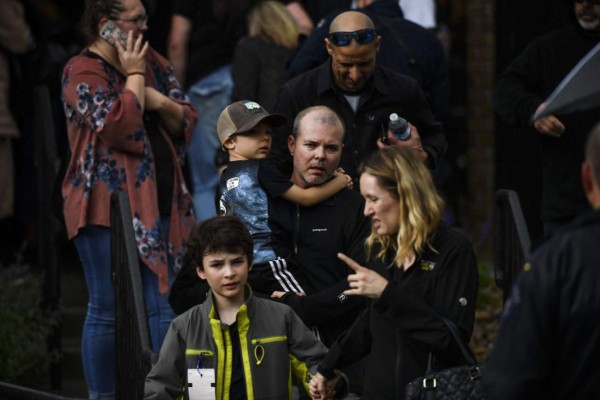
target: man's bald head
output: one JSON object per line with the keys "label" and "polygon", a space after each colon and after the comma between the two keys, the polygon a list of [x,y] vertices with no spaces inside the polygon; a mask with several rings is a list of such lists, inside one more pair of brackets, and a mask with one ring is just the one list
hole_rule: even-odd
{"label": "man's bald head", "polygon": [[351,32],[360,30],[365,29],[375,29],[375,26],[372,20],[365,14],[360,12],[354,11],[349,11],[339,14],[331,23],[329,29],[329,33],[342,32]]}
{"label": "man's bald head", "polygon": [[366,15],[360,12],[349,11],[340,14],[331,22],[329,30],[329,37],[325,38],[326,49],[331,58],[332,74],[336,85],[341,89],[347,92],[358,92],[364,88],[376,68],[376,55],[380,48],[381,37],[376,35],[373,21]]}

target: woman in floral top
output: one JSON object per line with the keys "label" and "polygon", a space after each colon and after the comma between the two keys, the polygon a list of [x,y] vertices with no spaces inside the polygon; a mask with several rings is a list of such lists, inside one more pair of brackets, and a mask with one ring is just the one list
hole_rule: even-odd
{"label": "woman in floral top", "polygon": [[[110,279],[110,197],[112,192],[123,191],[129,198],[139,256],[142,262],[142,275],[153,349],[158,351],[173,315],[166,294],[183,258],[187,238],[194,224],[190,195],[185,185],[181,168],[186,148],[197,116],[175,78],[169,62],[143,42],[143,33],[147,30],[145,9],[140,0],[94,0],[87,3],[83,26],[87,29],[90,45],[65,65],[62,81],[62,95],[72,156],[62,187],[65,217],[69,238],[74,238],[85,272],[89,295],[88,311],[83,331],[83,365],[90,398],[114,398],[114,337],[115,333],[114,294]],[[128,36],[121,42],[113,33],[101,38],[101,28],[112,22]]]}

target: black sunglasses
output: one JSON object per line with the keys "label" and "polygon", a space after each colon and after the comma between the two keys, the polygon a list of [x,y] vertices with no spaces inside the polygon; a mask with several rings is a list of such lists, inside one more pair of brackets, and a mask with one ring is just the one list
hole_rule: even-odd
{"label": "black sunglasses", "polygon": [[593,5],[600,5],[600,0],[574,0],[574,2],[578,3],[582,3],[586,1]]}
{"label": "black sunglasses", "polygon": [[336,46],[346,46],[350,44],[353,37],[357,43],[362,44],[366,44],[371,42],[375,39],[376,35],[376,31],[373,29],[363,29],[358,31],[350,32],[335,32],[329,34],[329,40]]}

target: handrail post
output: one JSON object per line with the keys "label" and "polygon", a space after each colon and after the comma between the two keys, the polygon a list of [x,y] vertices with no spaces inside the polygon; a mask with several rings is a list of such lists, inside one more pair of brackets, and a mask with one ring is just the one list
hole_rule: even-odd
{"label": "handrail post", "polygon": [[114,192],[111,197],[111,268],[115,291],[116,317],[116,341],[115,345],[116,353],[116,370],[115,393],[117,399],[126,398],[137,399],[143,397],[145,377],[157,360],[157,354],[152,350],[140,266],[128,197],[124,192]]}
{"label": "handrail post", "polygon": [[494,264],[496,284],[503,292],[503,299],[504,303],[508,299],[512,286],[523,266],[530,258],[530,252],[531,242],[527,226],[522,211],[518,195],[515,191],[502,189],[497,191],[496,196],[494,214]]}
{"label": "handrail post", "polygon": [[[58,230],[58,222],[50,208],[53,186],[57,177],[58,163],[52,109],[49,90],[46,85],[35,86],[34,93],[34,109],[35,157],[37,176],[38,225],[38,262],[44,274],[43,295],[43,308],[52,313],[57,312],[60,299],[60,273],[57,260]],[[53,390],[60,390],[62,386],[61,357],[51,364],[50,374],[51,386]],[[47,339],[48,348],[51,353],[62,352],[61,339],[61,320]]]}

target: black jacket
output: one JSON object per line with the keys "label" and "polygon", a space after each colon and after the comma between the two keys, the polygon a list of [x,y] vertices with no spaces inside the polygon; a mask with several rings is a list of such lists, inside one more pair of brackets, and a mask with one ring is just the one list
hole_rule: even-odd
{"label": "black jacket", "polygon": [[[510,64],[497,83],[494,98],[494,109],[504,121],[514,125],[526,126],[531,124],[530,120],[536,109],[552,92],[569,72],[600,40],[600,36],[592,36],[576,26],[570,26],[547,33],[537,38]],[[581,186],[580,169],[583,158],[586,137],[599,118],[600,106],[587,111],[555,115],[566,127],[563,137],[557,138],[541,134],[543,187],[541,218],[544,221],[573,217],[589,209]],[[532,134],[541,135],[537,130]]]}
{"label": "black jacket", "polygon": [[334,368],[339,368],[367,355],[363,396],[365,400],[403,399],[406,384],[425,373],[429,351],[436,357],[436,368],[446,368],[450,366],[463,364],[464,360],[441,317],[448,317],[458,326],[466,342],[471,338],[474,322],[475,306],[478,288],[478,276],[476,262],[471,243],[460,233],[442,223],[432,242],[434,250],[428,249],[405,271],[390,265],[391,259],[384,263],[379,260],[367,266],[373,269],[390,281],[380,298],[371,301],[369,308],[362,313],[353,326],[334,343],[325,359],[318,368],[323,375],[330,376]]}
{"label": "black jacket", "polygon": [[507,303],[494,346],[482,374],[488,399],[588,399],[597,398],[600,393],[600,370],[597,365],[600,358],[600,324],[597,319],[600,314],[600,210],[585,214],[554,234],[551,238],[535,251],[530,264],[524,268],[511,292],[511,297]]}
{"label": "black jacket", "polygon": [[363,298],[343,296],[342,291],[349,289],[347,277],[352,271],[346,264],[337,258],[337,253],[341,252],[360,263],[365,263],[364,241],[370,232],[369,220],[363,215],[364,201],[358,193],[349,189],[345,189],[323,203],[310,207],[295,206],[297,210],[297,225],[294,229],[298,234],[295,239],[297,258],[302,270],[304,280],[308,283],[307,296],[288,294],[283,297],[282,301],[291,306],[309,327],[317,327],[322,341],[328,346],[344,331],[350,327],[366,303]]}
{"label": "black jacket", "polygon": [[279,90],[284,81],[284,74],[288,60],[294,51],[258,37],[247,36],[241,39],[237,44],[234,52],[231,73],[233,82],[232,101],[244,100],[246,99],[255,101],[268,110],[272,110]]}
{"label": "black jacket", "polygon": [[[336,255],[341,252],[363,264],[365,259],[364,242],[369,233],[370,225],[363,213],[364,202],[358,193],[347,188],[320,204],[310,207],[302,207],[289,203],[295,216],[288,226],[275,228],[287,230],[293,239],[297,259],[302,269],[303,276],[308,285],[305,289],[307,295],[302,297],[292,294],[285,295],[282,301],[292,307],[308,327],[318,326],[321,339],[327,345],[331,344],[337,336],[352,324],[366,302],[360,297],[347,298],[340,296],[344,290],[349,288],[346,277],[352,271]],[[208,284],[197,276],[193,260],[186,254],[183,267],[172,286],[169,297],[170,304],[174,311],[179,314],[194,306],[203,302],[209,289]],[[284,222],[287,220],[279,217],[278,222]]]}
{"label": "black jacket", "polygon": [[[287,146],[288,137],[291,132],[294,119],[300,111],[310,106],[325,105],[336,111],[345,124],[344,148],[340,163],[345,172],[358,180],[357,167],[370,154],[377,149],[377,141],[382,130],[387,129],[387,122],[390,114],[395,112],[417,127],[424,150],[429,154],[430,163],[433,167],[446,148],[446,142],[441,124],[436,121],[416,80],[377,65],[362,97],[355,113],[335,84],[331,75],[331,61],[327,60],[324,64],[289,81],[280,90],[274,112],[281,113],[288,117],[288,123],[273,130],[273,143],[271,159],[281,164],[287,163],[287,168],[280,168],[286,176],[291,176],[291,159]],[[355,188],[360,187],[355,180]]]}
{"label": "black jacket", "polygon": [[[397,0],[378,0],[363,8],[357,10],[367,15],[373,20],[378,35],[382,36],[381,47],[377,57],[377,64],[402,74],[407,75],[419,81],[421,87],[434,115],[439,121],[444,117],[447,111],[449,98],[449,71],[447,61],[442,44],[435,35],[419,25],[405,19]],[[291,61],[287,73],[287,80],[295,77],[320,65],[327,60],[328,56],[325,46],[324,41],[328,34],[330,22],[345,9],[327,16],[302,44]]]}

